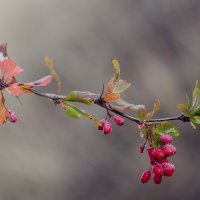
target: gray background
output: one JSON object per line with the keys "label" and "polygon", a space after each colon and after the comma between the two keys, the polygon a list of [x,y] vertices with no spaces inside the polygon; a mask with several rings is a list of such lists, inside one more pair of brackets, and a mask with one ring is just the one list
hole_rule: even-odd
{"label": "gray background", "polygon": [[[43,59],[45,55],[51,56],[55,62],[62,81],[62,95],[72,90],[88,90],[99,93],[103,83],[109,80],[113,73],[113,69],[110,62],[112,57],[116,57],[120,60],[123,78],[132,82],[132,86],[123,97],[130,102],[145,104],[150,111],[155,99],[160,98],[161,102],[161,111],[158,117],[167,116],[174,116],[179,114],[176,104],[184,102],[185,94],[191,92],[200,73],[200,1],[189,0],[105,0],[42,0],[38,1],[22,0],[15,1],[7,0],[0,0],[0,42],[8,41],[8,54],[25,70],[17,79],[23,82],[35,80],[47,74],[48,70],[43,65]],[[165,199],[199,199],[200,176],[199,169],[200,160],[199,156],[200,146],[200,140],[199,129],[193,131],[189,124],[176,123],[180,128],[182,135],[177,139],[173,139],[177,149],[177,154],[170,160],[176,165],[176,174],[171,178],[165,178],[160,186],[151,183],[144,185],[140,183],[140,174],[149,167],[147,155],[139,153],[138,148],[143,142],[139,135],[136,125],[127,121],[124,127],[114,127],[112,135],[106,136],[98,132],[96,126],[88,120],[84,119],[78,120],[66,119],[64,111],[47,100],[36,96],[26,95],[21,96],[22,105],[13,97],[6,95],[8,106],[16,111],[19,121],[15,124],[7,123],[1,127],[0,136],[0,200],[52,200],[59,199],[80,200]],[[100,119],[106,114],[100,107],[86,108]],[[41,89],[41,91],[55,92],[55,85],[51,84],[48,88]]]}

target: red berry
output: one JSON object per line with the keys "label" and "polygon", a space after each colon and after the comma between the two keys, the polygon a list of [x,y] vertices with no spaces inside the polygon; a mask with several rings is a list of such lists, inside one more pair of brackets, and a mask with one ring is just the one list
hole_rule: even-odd
{"label": "red berry", "polygon": [[151,174],[150,170],[146,170],[142,173],[141,177],[142,178],[140,178],[142,183],[146,183],[150,180],[151,176]]}
{"label": "red berry", "polygon": [[161,165],[156,164],[152,166],[152,170],[155,175],[160,176],[163,174],[163,169]]}
{"label": "red berry", "polygon": [[140,153],[143,153],[145,148],[145,145],[141,145],[139,149],[140,149]]}
{"label": "red berry", "polygon": [[153,158],[152,153],[154,149],[153,147],[149,147],[148,150],[148,154],[150,159],[152,159]]}
{"label": "red berry", "polygon": [[175,166],[173,164],[169,163],[163,163],[162,165],[163,171],[163,175],[166,176],[172,176],[174,172],[175,168]]}
{"label": "red berry", "polygon": [[103,119],[99,121],[98,130],[103,130],[104,125],[106,121],[107,120]]}
{"label": "red berry", "polygon": [[164,163],[168,163],[168,159],[166,157],[162,157],[164,158],[158,159],[156,161],[161,164]]}
{"label": "red berry", "polygon": [[153,179],[155,184],[160,184],[162,180],[162,176],[159,176],[154,174]]}
{"label": "red berry", "polygon": [[156,163],[157,162],[153,159],[150,159],[150,163],[151,165],[155,165]]}
{"label": "red berry", "polygon": [[160,159],[164,157],[165,155],[162,149],[157,148],[152,151],[152,155],[154,159]]}
{"label": "red berry", "polygon": [[12,111],[8,110],[7,112],[7,116],[10,122],[14,122],[13,123],[17,121],[17,117],[15,113]]}
{"label": "red berry", "polygon": [[167,144],[163,146],[162,149],[165,155],[167,156],[171,156],[175,154],[176,153],[176,149],[175,146],[174,146],[170,144]]}
{"label": "red berry", "polygon": [[112,129],[112,124],[110,122],[106,121],[104,124],[103,128],[104,134],[108,134],[111,133]]}
{"label": "red berry", "polygon": [[116,124],[120,126],[124,125],[124,120],[121,116],[117,115],[114,115],[113,118]]}
{"label": "red berry", "polygon": [[167,134],[162,134],[160,137],[160,141],[166,144],[173,142],[172,141],[172,136],[171,136]]}

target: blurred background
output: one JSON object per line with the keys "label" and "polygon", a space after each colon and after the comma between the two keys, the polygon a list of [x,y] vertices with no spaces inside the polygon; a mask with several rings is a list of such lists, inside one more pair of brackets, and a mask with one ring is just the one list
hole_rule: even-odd
{"label": "blurred background", "polygon": [[[111,58],[116,57],[120,60],[122,77],[133,84],[123,96],[127,101],[137,104],[145,104],[150,111],[155,99],[160,98],[161,104],[161,111],[157,117],[177,116],[179,112],[176,106],[179,103],[184,103],[186,93],[190,94],[195,84],[195,80],[200,79],[200,0],[167,0],[163,1],[155,0],[109,0],[105,1],[95,0],[44,0],[40,1],[22,0],[17,1],[5,0],[0,0],[0,31],[0,39],[1,43],[8,41],[8,54],[25,70],[17,79],[23,82],[36,80],[49,73],[43,62],[44,56],[48,55],[53,58],[62,81],[62,94],[66,94],[72,90],[89,90],[100,94],[103,83],[107,82],[113,74],[113,69],[111,65]],[[49,101],[38,96],[26,95],[21,96],[22,106],[16,98],[6,95],[6,99],[11,109],[15,110],[19,121],[15,124],[7,123],[1,127],[0,134],[0,200],[87,200],[178,199],[199,199],[200,175],[199,171],[200,159],[200,139],[199,128],[195,131],[187,124],[176,122],[181,132],[181,136],[173,141],[177,148],[177,154],[170,160],[176,165],[176,171],[174,176],[170,178],[164,178],[161,185],[155,185],[152,181],[144,186],[140,181],[140,175],[144,170],[149,168],[149,162],[146,153],[140,154],[138,148],[144,141],[140,138],[136,124],[126,121],[125,127],[118,127],[114,126],[112,134],[108,136],[103,135],[92,122],[86,119],[75,120],[66,118],[65,113],[61,108],[55,106]],[[83,108],[94,114],[99,119],[104,118],[105,112],[99,107],[94,106],[90,108]],[[55,92],[55,84],[51,84],[48,88],[42,88],[41,91]]]}

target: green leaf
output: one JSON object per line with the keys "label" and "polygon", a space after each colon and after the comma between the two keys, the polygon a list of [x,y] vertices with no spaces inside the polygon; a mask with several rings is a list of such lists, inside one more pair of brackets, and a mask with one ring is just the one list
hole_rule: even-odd
{"label": "green leaf", "polygon": [[[139,120],[146,119],[146,107],[145,106],[141,104],[140,106],[140,104],[136,105],[129,103],[126,101],[120,98],[118,99],[113,103],[115,103],[120,106],[116,106],[112,105],[110,106],[114,108],[115,110],[115,107],[118,111],[123,112],[130,110],[135,110],[133,111],[140,112],[138,113],[140,118],[142,118]],[[140,116],[144,114],[145,116]]]}
{"label": "green leaf", "polygon": [[98,97],[98,95],[90,92],[88,91],[83,92],[81,91],[72,91],[67,95],[65,100],[68,101],[72,101],[86,104],[87,105],[92,105],[94,102]]}
{"label": "green leaf", "polygon": [[147,115],[146,108],[142,108],[141,106],[141,108],[137,110],[137,118],[141,121],[145,120],[147,117]]}
{"label": "green leaf", "polygon": [[123,112],[123,113],[128,111],[129,109],[130,111],[131,105],[127,106],[120,106],[110,105],[111,108],[117,111],[122,112]]}
{"label": "green leaf", "polygon": [[196,81],[196,85],[193,91],[193,96],[191,109],[192,111],[192,116],[194,116],[196,112],[197,113],[198,113],[200,108],[200,85],[198,81]]}
{"label": "green leaf", "polygon": [[193,116],[195,117],[191,117],[190,119],[193,123],[200,124],[200,116]]}
{"label": "green leaf", "polygon": [[80,116],[78,112],[74,109],[72,107],[68,106],[66,110],[66,115],[72,118],[76,119],[80,118]]}
{"label": "green leaf", "polygon": [[178,137],[180,134],[180,133],[176,126],[173,124],[169,122],[163,122],[158,126],[156,128],[156,132],[159,132],[160,134],[162,133],[166,133],[172,136]]}
{"label": "green leaf", "polygon": [[200,104],[198,108],[197,106],[197,109],[193,112],[192,116],[200,116]]}
{"label": "green leaf", "polygon": [[132,104],[120,98],[114,102],[120,106],[129,107],[127,106],[132,106],[135,104]]}
{"label": "green leaf", "polygon": [[190,122],[190,126],[191,125],[193,129],[196,129],[196,125],[192,122]]}
{"label": "green leaf", "polygon": [[163,145],[161,141],[160,140],[160,134],[159,134],[155,132],[153,135],[152,146],[155,148],[160,147],[158,146]]}
{"label": "green leaf", "polygon": [[129,83],[125,80],[120,79],[118,83],[114,86],[113,93],[121,93],[125,91],[129,86],[130,88],[131,83]]}
{"label": "green leaf", "polygon": [[147,114],[147,118],[150,119],[157,113],[158,113],[158,112],[160,108],[160,101],[161,100],[157,99],[154,104],[153,109],[150,113]]}
{"label": "green leaf", "polygon": [[190,101],[188,95],[186,95],[186,104],[178,104],[178,108],[181,110],[184,115],[189,117],[194,116],[200,116],[200,85],[198,81],[196,81],[196,83],[195,87],[193,91],[192,97],[192,101]]}
{"label": "green leaf", "polygon": [[189,98],[187,94],[186,95],[186,104],[188,108],[190,108],[192,104],[192,103]]}
{"label": "green leaf", "polygon": [[61,104],[64,109],[66,109],[66,113],[69,108],[69,115],[67,114],[69,116],[74,118],[77,119],[81,117],[84,117],[89,119],[96,123],[98,125],[99,125],[99,121],[92,115],[81,109],[80,109],[74,105],[65,100],[63,100],[62,99]]}

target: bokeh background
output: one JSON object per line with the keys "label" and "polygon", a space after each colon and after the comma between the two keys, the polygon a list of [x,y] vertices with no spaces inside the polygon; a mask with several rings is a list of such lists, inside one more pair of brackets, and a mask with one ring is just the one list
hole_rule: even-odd
{"label": "bokeh background", "polygon": [[[137,104],[145,104],[150,111],[155,99],[160,98],[161,104],[161,112],[157,117],[178,115],[179,111],[176,106],[179,102],[183,104],[186,93],[190,94],[194,86],[196,80],[200,78],[200,1],[196,0],[128,0],[124,1],[120,0],[81,0],[20,0],[16,1],[6,0],[0,0],[0,42],[8,41],[8,53],[25,71],[17,78],[23,82],[36,80],[49,72],[43,65],[43,59],[46,54],[53,58],[62,81],[62,95],[72,90],[89,90],[100,94],[103,83],[109,80],[113,73],[113,69],[110,61],[113,56],[120,60],[123,78],[131,82],[132,86],[123,96],[127,101]],[[6,95],[7,103],[18,114],[18,120],[16,124],[7,123],[0,128],[0,200],[85,200],[180,199],[199,199],[200,191],[200,175],[199,171],[200,159],[200,139],[199,128],[194,131],[188,124],[176,123],[180,128],[181,136],[173,141],[177,148],[177,154],[170,160],[176,165],[176,174],[171,178],[165,178],[160,186],[152,183],[144,185],[140,183],[140,174],[150,166],[146,154],[140,154],[138,148],[144,141],[140,138],[136,124],[127,121],[124,127],[114,127],[113,133],[108,136],[101,134],[93,123],[85,119],[77,120],[67,119],[63,110],[55,106],[49,101],[40,97],[29,95],[21,96],[22,105],[13,97]],[[106,114],[100,107],[86,108],[100,119]],[[43,87],[41,91],[55,92],[55,84],[51,84],[47,89]]]}

